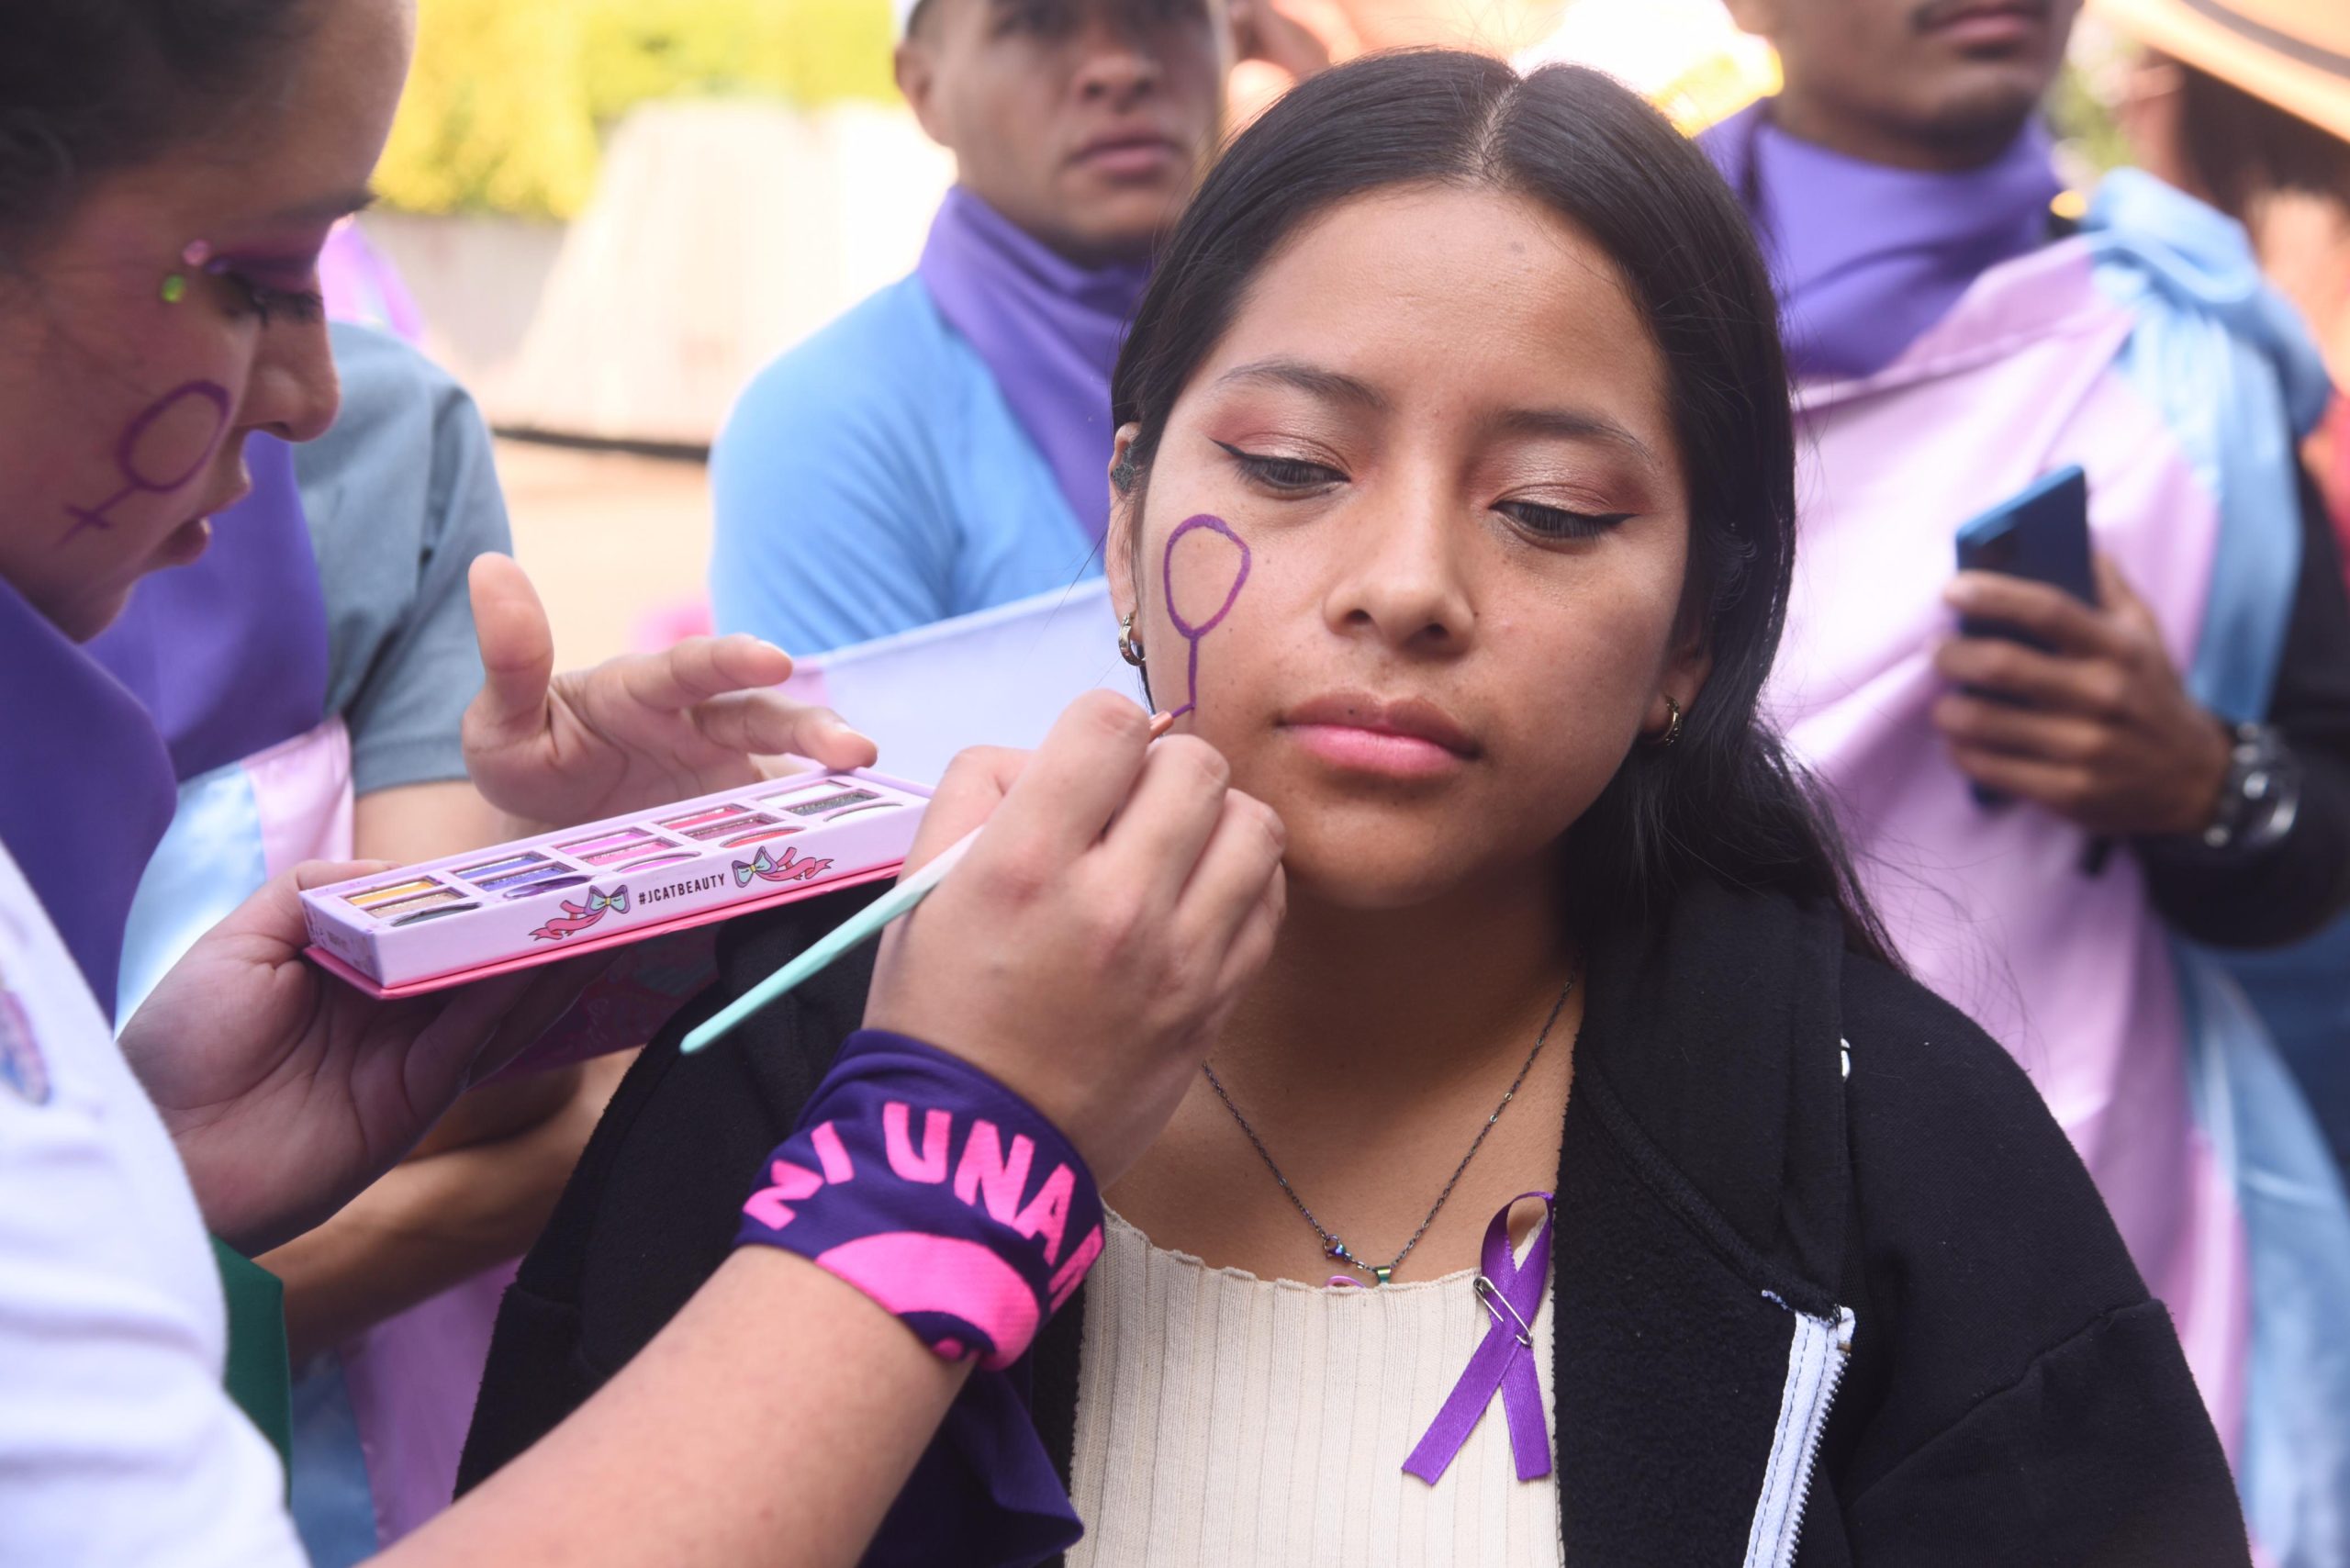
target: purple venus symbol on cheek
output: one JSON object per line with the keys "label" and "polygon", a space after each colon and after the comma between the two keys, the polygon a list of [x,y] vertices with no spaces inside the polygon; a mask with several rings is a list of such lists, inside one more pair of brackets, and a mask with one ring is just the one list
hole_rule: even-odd
{"label": "purple venus symbol on cheek", "polygon": [[[62,543],[69,543],[85,530],[111,530],[111,510],[137,493],[169,495],[193,480],[213,457],[229,423],[232,400],[225,386],[199,379],[184,384],[153,402],[125,427],[116,447],[115,462],[124,487],[94,508],[67,507],[75,521]],[[175,470],[159,475],[152,470],[185,454],[191,440],[196,442],[194,456],[179,461]],[[168,424],[160,439],[156,431]]]}
{"label": "purple venus symbol on cheek", "polygon": [[[1224,620],[1233,607],[1248,576],[1252,559],[1251,547],[1221,519],[1206,513],[1188,517],[1170,532],[1165,548],[1162,574],[1168,615],[1176,631],[1189,644],[1186,702],[1169,716],[1179,719],[1197,708],[1200,642]],[[1238,554],[1229,585],[1214,612],[1196,624],[1187,621],[1178,606],[1174,584],[1174,568],[1177,545],[1188,535],[1197,531],[1212,533],[1230,542]]]}

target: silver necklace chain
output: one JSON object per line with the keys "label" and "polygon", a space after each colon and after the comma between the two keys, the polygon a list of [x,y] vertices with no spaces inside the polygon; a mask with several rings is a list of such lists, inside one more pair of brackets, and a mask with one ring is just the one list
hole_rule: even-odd
{"label": "silver necklace chain", "polygon": [[1384,1285],[1404,1263],[1439,1215],[1491,1131],[1515,1097],[1544,1047],[1558,1017],[1577,982],[1572,975],[1561,990],[1520,1070],[1452,1172],[1429,1211],[1393,1260],[1385,1266],[1371,1264],[1355,1255],[1348,1246],[1316,1219],[1278,1165],[1264,1142],[1231,1098],[1211,1065],[1202,1064],[1208,1082],[1289,1200],[1322,1242],[1326,1257],[1371,1275],[1374,1284]]}

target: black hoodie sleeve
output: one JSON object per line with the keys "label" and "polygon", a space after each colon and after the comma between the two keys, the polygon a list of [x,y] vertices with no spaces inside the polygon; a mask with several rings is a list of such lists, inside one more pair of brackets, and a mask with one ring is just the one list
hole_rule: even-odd
{"label": "black hoodie sleeve", "polygon": [[1975,1026],[1918,986],[1858,960],[1847,969],[1848,1124],[1856,1191],[1844,1291],[1858,1318],[1853,1362],[1824,1448],[1841,1517],[1830,1529],[1806,1529],[1804,1562],[1960,1567],[1993,1563],[2200,1568],[2249,1562],[2233,1483],[2164,1306],[2148,1295],[2092,1182],[2023,1071]]}
{"label": "black hoodie sleeve", "polygon": [[2281,945],[2310,935],[2350,902],[2350,598],[2330,516],[2311,477],[2301,475],[2302,546],[2300,568],[2268,717],[2301,767],[2301,800],[2292,827],[2277,843],[2256,851],[2209,851],[2195,835],[2136,841],[2155,908],[2173,927],[2193,939],[2222,946],[2254,948]]}
{"label": "black hoodie sleeve", "polygon": [[649,1043],[615,1092],[542,1235],[501,1302],[472,1427],[459,1468],[458,1490],[468,1490],[554,1428],[644,1347],[732,1253],[742,1204],[765,1158],[789,1133],[844,1038],[861,1024],[874,951],[868,944],[744,1025],[725,1042],[687,1061],[677,1049],[684,1033],[885,890],[878,884],[783,907],[721,928],[718,981]]}

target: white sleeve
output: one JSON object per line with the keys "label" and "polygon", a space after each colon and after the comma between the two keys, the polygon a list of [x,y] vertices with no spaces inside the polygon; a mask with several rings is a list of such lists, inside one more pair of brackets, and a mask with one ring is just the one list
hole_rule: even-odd
{"label": "white sleeve", "polygon": [[272,1450],[222,1389],[226,1305],[193,1193],[161,1121],[125,1063],[80,977],[5,852],[0,852],[0,1563],[62,1568],[299,1568],[305,1558],[283,1503],[284,1473]]}

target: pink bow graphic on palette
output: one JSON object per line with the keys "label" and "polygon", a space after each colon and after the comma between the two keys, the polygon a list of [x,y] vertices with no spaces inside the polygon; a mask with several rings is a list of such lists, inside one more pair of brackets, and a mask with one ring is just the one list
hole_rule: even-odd
{"label": "pink bow graphic on palette", "polygon": [[773,882],[809,881],[831,868],[834,862],[831,858],[803,860],[797,858],[794,849],[787,848],[778,861],[765,848],[761,848],[751,861],[733,861],[733,874],[737,888],[745,888],[754,878]]}
{"label": "pink bow graphic on palette", "polygon": [[607,912],[626,914],[632,900],[624,884],[609,894],[589,887],[584,905],[566,901],[561,905],[563,913],[551,919],[529,934],[534,940],[561,941],[598,924]]}

